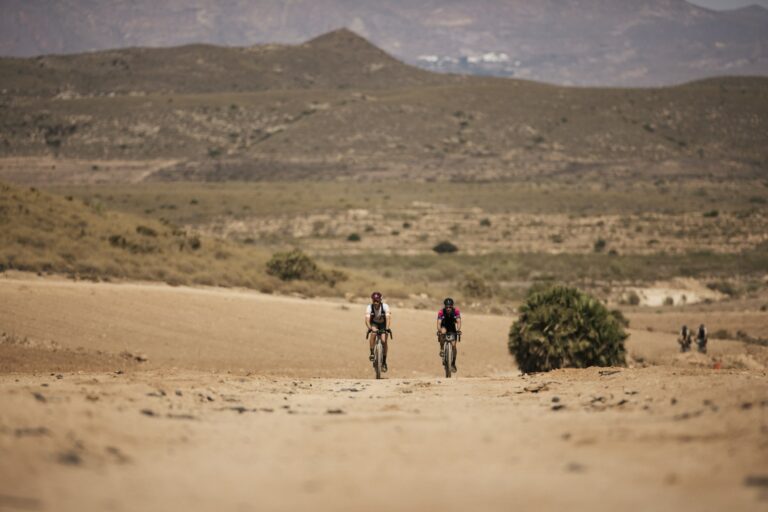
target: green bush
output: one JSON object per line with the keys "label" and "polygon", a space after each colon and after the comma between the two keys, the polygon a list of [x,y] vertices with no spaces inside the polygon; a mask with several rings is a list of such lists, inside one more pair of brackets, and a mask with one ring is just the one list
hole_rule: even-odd
{"label": "green bush", "polygon": [[361,236],[357,233],[352,233],[347,236],[347,241],[354,242],[360,242],[361,240]]}
{"label": "green bush", "polygon": [[629,336],[625,333],[622,320],[607,310],[599,300],[572,287],[557,285],[541,290],[532,290],[520,308],[520,316],[510,330],[508,347],[523,372],[547,371],[563,367],[616,366],[625,364],[625,353],[624,342]]}
{"label": "green bush", "polygon": [[295,280],[314,281],[326,283],[332,286],[341,281],[346,280],[347,276],[343,273],[335,270],[327,271],[322,269],[307,255],[298,249],[292,251],[283,253],[275,253],[267,263],[267,273],[277,277],[283,281],[291,281]]}

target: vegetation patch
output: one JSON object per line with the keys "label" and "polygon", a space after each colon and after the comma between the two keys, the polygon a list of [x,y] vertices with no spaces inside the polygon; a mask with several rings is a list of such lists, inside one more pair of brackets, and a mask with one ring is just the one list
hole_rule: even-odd
{"label": "vegetation patch", "polygon": [[624,366],[626,353],[624,343],[628,336],[624,329],[623,318],[611,312],[597,299],[572,287],[557,285],[541,290],[533,290],[519,309],[520,316],[510,330],[508,347],[521,370],[527,373],[545,371],[566,367],[584,368],[591,366]]}
{"label": "vegetation patch", "polygon": [[322,282],[329,284],[332,288],[337,283],[346,280],[347,276],[343,272],[332,270],[330,271],[321,269],[311,258],[300,250],[296,249],[289,252],[282,252],[274,254],[270,260],[266,263],[267,273],[276,277],[283,281],[301,280]]}

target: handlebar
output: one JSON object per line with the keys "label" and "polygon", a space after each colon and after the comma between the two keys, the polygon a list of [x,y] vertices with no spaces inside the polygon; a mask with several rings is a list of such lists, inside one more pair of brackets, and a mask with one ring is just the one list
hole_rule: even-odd
{"label": "handlebar", "polygon": [[370,334],[374,332],[378,335],[385,334],[389,334],[389,336],[393,339],[395,338],[391,329],[379,329],[375,331],[371,329],[368,329],[366,334],[365,336],[366,340]]}

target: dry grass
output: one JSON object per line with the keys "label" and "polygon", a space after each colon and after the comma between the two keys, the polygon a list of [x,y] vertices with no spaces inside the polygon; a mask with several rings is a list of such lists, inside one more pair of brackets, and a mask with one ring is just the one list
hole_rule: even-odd
{"label": "dry grass", "polygon": [[188,284],[251,288],[269,292],[298,293],[306,295],[340,296],[345,294],[364,295],[372,284],[366,278],[355,274],[347,281],[336,286],[325,283],[298,281],[284,282],[266,273],[266,264],[272,253],[262,248],[199,235],[192,231],[154,220],[124,213],[109,211],[101,203],[51,195],[35,189],[22,189],[0,184],[0,268],[39,272],[67,274],[74,278],[99,280],[126,279],[160,281],[175,285]]}

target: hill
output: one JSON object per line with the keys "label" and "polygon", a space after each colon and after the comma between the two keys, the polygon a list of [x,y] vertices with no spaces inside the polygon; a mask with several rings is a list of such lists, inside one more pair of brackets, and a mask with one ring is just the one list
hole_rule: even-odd
{"label": "hill", "polygon": [[0,157],[45,156],[64,158],[122,160],[161,159],[179,162],[147,179],[243,180],[395,176],[429,179],[477,180],[572,177],[593,174],[650,177],[671,174],[711,176],[759,175],[768,160],[764,134],[768,128],[768,78],[752,77],[709,79],[680,86],[649,89],[566,88],[521,80],[435,74],[402,64],[349,31],[341,29],[298,46],[227,48],[200,45],[162,49],[129,49],[102,53],[0,61],[0,86],[6,91],[0,98]]}
{"label": "hill", "polygon": [[0,183],[0,273],[10,269],[67,275],[75,279],[103,280],[126,279],[165,282],[172,285],[190,284],[260,289],[264,291],[300,292],[306,294],[340,295],[361,283],[346,283],[343,289],[334,288],[335,283],[301,280],[286,282],[266,273],[266,265],[270,255],[265,249],[200,235],[174,226],[167,222],[107,210],[96,200],[83,202],[70,196],[64,197],[49,194],[33,188],[23,189]]}
{"label": "hill", "polygon": [[297,46],[267,45],[237,48],[198,44],[171,48],[132,48],[62,56],[48,56],[31,59],[0,59],[0,89],[13,96],[51,97],[88,97],[110,95],[142,95],[150,93],[175,93],[192,94],[294,89],[331,89],[400,87],[426,85],[450,80],[403,64],[350,31],[343,29],[329,33]]}
{"label": "hill", "polygon": [[170,0],[158,3],[144,0],[130,2],[77,0],[37,3],[20,0],[8,0],[0,4],[0,55],[18,56],[99,51],[113,48],[186,45],[194,43],[235,46],[269,43],[296,44],[340,27],[350,28],[402,60],[434,69],[520,77],[563,84],[640,86],[673,84],[719,74],[768,74],[768,11],[759,7],[724,12],[707,10],[680,0],[551,0],[532,2],[524,0],[480,0],[472,2],[457,0],[428,0],[411,3],[397,0],[291,0],[256,0],[247,2],[202,0]]}

